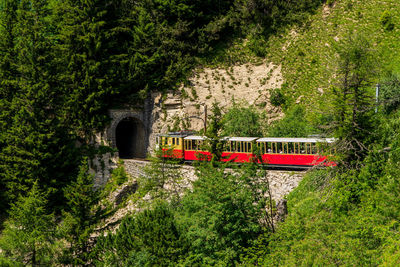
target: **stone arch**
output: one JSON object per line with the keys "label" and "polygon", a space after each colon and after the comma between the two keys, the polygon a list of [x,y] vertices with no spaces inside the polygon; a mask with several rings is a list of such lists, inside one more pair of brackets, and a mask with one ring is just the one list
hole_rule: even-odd
{"label": "stone arch", "polygon": [[139,115],[132,112],[122,112],[114,117],[110,128],[111,142],[113,147],[118,149],[119,157],[122,158],[142,158],[146,157],[146,132],[145,127]]}

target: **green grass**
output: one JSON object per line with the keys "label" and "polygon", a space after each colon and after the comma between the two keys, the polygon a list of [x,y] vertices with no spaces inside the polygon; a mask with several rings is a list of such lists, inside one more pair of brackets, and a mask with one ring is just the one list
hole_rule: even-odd
{"label": "green grass", "polygon": [[[334,77],[336,59],[334,49],[335,44],[351,32],[363,35],[371,42],[376,56],[376,65],[379,71],[373,76],[378,77],[386,71],[399,71],[400,61],[400,42],[398,42],[400,35],[400,3],[396,0],[365,0],[361,1],[347,0],[338,1],[330,8],[322,7],[301,27],[287,28],[284,33],[270,37],[267,44],[268,58],[276,64],[281,64],[284,78],[287,84],[285,88],[286,92],[294,100],[303,95],[301,103],[307,106],[309,111],[315,111],[318,102],[325,103],[329,95],[329,88],[338,82]],[[393,30],[386,30],[380,19],[385,12],[390,15],[390,19],[394,25]]]}
{"label": "green grass", "polygon": [[[334,46],[352,32],[366,37],[372,45],[376,59],[376,72],[370,74],[377,83],[386,72],[400,72],[400,21],[400,3],[396,0],[341,0],[332,2],[330,6],[326,5],[322,6],[309,16],[302,25],[292,25],[282,28],[279,33],[272,34],[264,41],[255,41],[259,36],[250,35],[245,38],[235,38],[214,48],[213,52],[206,57],[199,60],[202,66],[213,67],[228,67],[235,64],[244,64],[248,62],[255,64],[265,59],[281,66],[285,84],[282,91],[288,96],[291,104],[301,104],[307,107],[309,120],[314,120],[316,114],[329,110],[330,88],[338,83],[335,77],[336,59]],[[265,57],[260,57],[259,51],[265,51]]]}

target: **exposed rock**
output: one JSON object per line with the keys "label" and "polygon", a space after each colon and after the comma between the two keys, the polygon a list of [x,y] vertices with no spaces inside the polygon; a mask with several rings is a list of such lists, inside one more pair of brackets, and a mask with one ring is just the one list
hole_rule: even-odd
{"label": "exposed rock", "polygon": [[138,185],[136,181],[134,181],[134,182],[123,187],[119,190],[117,190],[113,201],[115,206],[119,205],[123,201],[131,194],[135,193],[138,187]]}
{"label": "exposed rock", "polygon": [[277,202],[276,207],[276,214],[274,220],[276,222],[283,222],[285,218],[288,213],[287,206],[287,200],[285,199],[281,199]]}

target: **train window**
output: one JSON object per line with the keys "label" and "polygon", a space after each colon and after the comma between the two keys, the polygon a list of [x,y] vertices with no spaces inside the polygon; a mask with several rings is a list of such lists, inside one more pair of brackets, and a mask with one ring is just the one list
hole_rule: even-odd
{"label": "train window", "polygon": [[306,148],[306,154],[311,154],[310,151],[311,153],[310,144],[311,143],[307,143],[305,144]]}
{"label": "train window", "polygon": [[237,142],[237,152],[242,152],[242,147],[241,142]]}
{"label": "train window", "polygon": [[197,144],[196,140],[193,140],[191,141],[192,145],[191,143],[192,149],[193,150],[197,150]]}
{"label": "train window", "polygon": [[172,144],[175,145],[175,138],[172,138]]}
{"label": "train window", "polygon": [[250,142],[248,142],[248,152],[252,152],[252,143]]}
{"label": "train window", "polygon": [[280,154],[283,152],[282,149],[282,143],[278,142],[277,144],[276,142],[277,147],[276,150],[277,148],[277,153],[281,153]]}
{"label": "train window", "polygon": [[275,154],[276,152],[276,143],[271,143],[271,153]]}
{"label": "train window", "polygon": [[294,143],[288,143],[288,152],[289,154],[293,154],[294,152]]}
{"label": "train window", "polygon": [[265,143],[261,142],[259,142],[258,145],[259,153],[264,154],[265,154]]}
{"label": "train window", "polygon": [[201,140],[197,140],[197,150],[202,150],[203,148],[202,142],[204,141]]}
{"label": "train window", "polygon": [[311,150],[312,154],[317,154],[317,148],[315,143],[313,143],[311,144],[312,148]]}
{"label": "train window", "polygon": [[266,152],[269,153],[273,153],[272,150],[272,143],[266,143]]}
{"label": "train window", "polygon": [[287,154],[288,153],[287,148],[287,143],[282,143],[282,152],[280,153]]}
{"label": "train window", "polygon": [[229,140],[226,145],[226,150],[227,152],[231,152],[231,143]]}
{"label": "train window", "polygon": [[178,146],[180,142],[180,138],[177,138],[176,143]]}
{"label": "train window", "polygon": [[231,143],[232,152],[236,152],[236,143],[237,142],[233,141]]}

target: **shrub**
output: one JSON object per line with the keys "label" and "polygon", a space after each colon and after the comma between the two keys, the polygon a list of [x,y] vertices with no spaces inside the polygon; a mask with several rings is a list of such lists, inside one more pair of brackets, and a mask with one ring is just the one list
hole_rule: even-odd
{"label": "shrub", "polygon": [[394,24],[392,20],[392,14],[387,10],[385,10],[382,14],[379,19],[379,21],[382,25],[384,29],[385,30],[389,31],[393,30],[395,25]]}
{"label": "shrub", "polygon": [[279,137],[305,137],[310,134],[315,132],[315,129],[310,126],[308,122],[305,118],[305,109],[301,106],[293,106],[293,108],[287,111],[285,117],[279,121],[273,123],[270,127],[268,131],[268,136]]}
{"label": "shrub", "polygon": [[283,107],[286,103],[286,98],[282,91],[280,89],[276,89],[272,91],[271,90],[270,101],[270,102],[273,106],[278,107]]}

